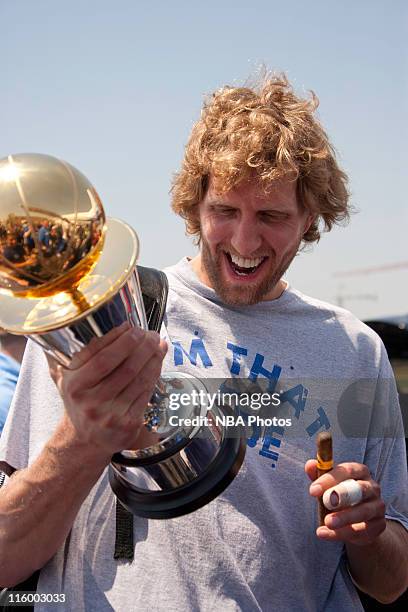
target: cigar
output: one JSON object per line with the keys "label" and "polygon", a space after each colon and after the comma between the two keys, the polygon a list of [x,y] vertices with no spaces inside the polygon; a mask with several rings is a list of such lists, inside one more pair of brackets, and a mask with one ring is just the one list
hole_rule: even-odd
{"label": "cigar", "polygon": [[[326,431],[318,434],[317,439],[317,475],[319,477],[332,470],[334,463],[333,459],[332,440],[332,434]],[[318,505],[318,514],[319,526],[323,526],[325,517],[330,511],[325,507],[321,496],[317,499]]]}

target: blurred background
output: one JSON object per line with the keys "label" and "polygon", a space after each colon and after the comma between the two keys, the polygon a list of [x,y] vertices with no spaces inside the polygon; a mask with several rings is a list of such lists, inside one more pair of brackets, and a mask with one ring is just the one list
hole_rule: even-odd
{"label": "blurred background", "polygon": [[349,173],[352,202],[358,211],[347,228],[337,228],[323,237],[320,243],[297,257],[287,277],[294,286],[308,294],[347,307],[363,320],[396,316],[401,323],[408,312],[407,210],[404,180],[408,163],[406,107],[408,102],[407,67],[408,3],[404,0],[315,1],[311,3],[293,0],[284,3],[271,0],[209,0],[205,3],[180,0],[148,2],[98,0],[59,2],[52,0],[0,0],[1,116],[0,157],[19,152],[40,152],[64,158],[87,175],[101,195],[107,214],[125,219],[138,231],[142,246],[141,264],[162,268],[195,251],[192,241],[185,236],[183,222],[171,212],[169,191],[173,174],[178,170],[189,131],[199,115],[203,97],[224,84],[241,85],[260,74],[262,65],[272,70],[285,71],[299,93],[306,95],[311,88],[320,98],[319,116],[338,152],[342,166]]}

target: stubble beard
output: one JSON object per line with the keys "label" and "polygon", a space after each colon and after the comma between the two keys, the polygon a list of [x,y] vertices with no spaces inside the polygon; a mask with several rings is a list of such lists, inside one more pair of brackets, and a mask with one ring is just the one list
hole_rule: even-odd
{"label": "stubble beard", "polygon": [[301,241],[300,240],[279,265],[275,268],[275,253],[271,250],[268,256],[268,260],[265,264],[270,266],[270,273],[260,281],[254,283],[249,280],[247,286],[242,283],[238,286],[227,285],[222,276],[221,267],[222,248],[219,245],[216,250],[216,255],[213,257],[207,242],[202,238],[201,243],[201,258],[202,264],[212,287],[224,303],[232,306],[249,305],[253,305],[264,300],[277,284],[284,275],[297,253],[299,249]]}

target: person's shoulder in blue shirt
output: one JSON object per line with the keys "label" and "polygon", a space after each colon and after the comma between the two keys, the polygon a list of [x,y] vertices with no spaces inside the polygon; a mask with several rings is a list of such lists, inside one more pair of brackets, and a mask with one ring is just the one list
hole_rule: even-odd
{"label": "person's shoulder in blue shirt", "polygon": [[0,353],[0,435],[3,429],[10,405],[12,400],[20,369],[20,364],[14,359],[9,356]]}
{"label": "person's shoulder in blue shirt", "polygon": [[0,330],[0,425],[0,434],[2,432],[11,403],[18,378],[20,370],[20,365],[25,348],[26,340],[25,336],[14,335]]}

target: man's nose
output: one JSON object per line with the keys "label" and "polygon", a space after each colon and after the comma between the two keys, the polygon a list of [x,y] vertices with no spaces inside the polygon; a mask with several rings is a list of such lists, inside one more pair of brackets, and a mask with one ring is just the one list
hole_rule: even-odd
{"label": "man's nose", "polygon": [[260,247],[262,243],[262,238],[255,223],[251,223],[248,219],[241,218],[235,227],[233,235],[231,240],[231,244],[235,251],[244,257],[253,255]]}

